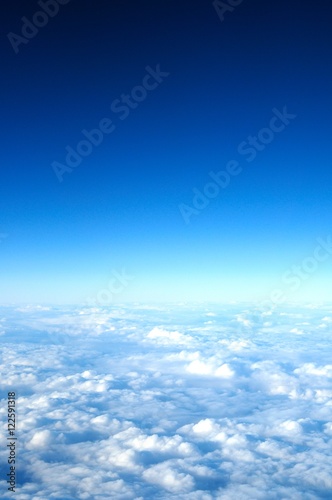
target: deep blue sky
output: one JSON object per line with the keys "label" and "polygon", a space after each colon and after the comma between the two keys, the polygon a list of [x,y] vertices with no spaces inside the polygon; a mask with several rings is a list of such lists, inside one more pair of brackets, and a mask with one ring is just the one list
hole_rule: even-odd
{"label": "deep blue sky", "polygon": [[[331,34],[332,8],[326,1],[304,2],[299,0],[272,2],[245,0],[221,21],[211,1],[70,1],[26,44],[20,44],[16,55],[6,34],[21,34],[24,15],[30,20],[41,8],[35,1],[13,1],[2,14],[1,58],[3,62],[2,93],[1,204],[0,234],[8,234],[0,239],[0,298],[2,302],[81,302],[106,287],[113,270],[125,269],[135,278],[116,300],[234,300],[266,297],[280,282],[282,274],[314,253],[317,238],[332,235],[331,162]],[[54,161],[64,163],[66,145],[76,148],[84,129],[91,130],[105,117],[112,119],[116,129],[60,183],[51,166]],[[186,225],[178,206],[193,204],[193,187],[202,190],[209,180],[209,171],[223,170],[231,159],[237,160],[243,171]],[[273,108],[284,109],[297,116],[250,162],[236,151],[240,143],[270,124]],[[141,83],[148,67],[170,73],[124,121],[109,109],[112,102]],[[289,298],[329,298],[332,255]]]}

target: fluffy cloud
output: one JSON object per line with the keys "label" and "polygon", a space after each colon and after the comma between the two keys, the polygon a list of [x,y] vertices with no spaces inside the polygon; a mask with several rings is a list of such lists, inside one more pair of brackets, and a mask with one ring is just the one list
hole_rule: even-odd
{"label": "fluffy cloud", "polygon": [[34,432],[33,436],[29,442],[27,444],[27,448],[30,449],[44,449],[50,444],[52,439],[52,435],[50,431],[45,429],[45,430]]}
{"label": "fluffy cloud", "polygon": [[176,331],[168,331],[164,329],[158,327],[154,327],[146,336],[147,339],[153,340],[162,345],[174,344],[181,345],[190,343],[193,338],[188,335],[184,335]]}

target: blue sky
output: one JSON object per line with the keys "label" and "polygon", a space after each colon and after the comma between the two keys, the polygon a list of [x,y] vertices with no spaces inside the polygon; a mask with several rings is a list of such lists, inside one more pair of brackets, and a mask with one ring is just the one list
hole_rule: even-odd
{"label": "blue sky", "polygon": [[[264,299],[275,287],[287,288],[281,275],[313,254],[318,239],[332,234],[330,185],[332,180],[329,139],[331,71],[330,66],[330,7],[320,0],[313,5],[297,1],[265,5],[257,1],[242,3],[221,22],[211,2],[122,2],[72,2],[60,6],[59,11],[28,43],[19,45],[17,55],[4,35],[0,51],[6,70],[2,81],[3,109],[1,162],[3,166],[0,229],[8,237],[0,239],[0,298],[2,302],[81,302],[105,288],[114,270],[126,269],[134,279],[113,300],[223,300]],[[103,118],[112,119],[115,129],[70,173],[65,173],[60,183],[52,167],[53,161],[64,163],[67,145],[75,149],[84,136],[81,131],[95,129]],[[178,207],[182,204],[193,207],[194,187],[201,191],[210,180],[209,172],[224,170],[229,160],[237,160],[243,170],[186,225]],[[281,111],[286,106],[289,113],[296,115],[251,162],[237,151],[240,144],[269,126],[275,108]],[[109,107],[143,82],[148,68],[158,67],[168,75],[135,106],[124,120]],[[329,299],[331,264],[327,258],[287,299]],[[4,15],[4,32],[22,33],[22,15],[30,19],[40,8],[36,2],[15,2]]]}

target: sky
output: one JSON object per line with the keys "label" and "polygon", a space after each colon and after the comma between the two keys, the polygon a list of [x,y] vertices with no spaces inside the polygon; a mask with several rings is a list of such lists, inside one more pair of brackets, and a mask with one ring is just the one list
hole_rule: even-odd
{"label": "sky", "polygon": [[[71,303],[119,301],[204,301],[265,300],[278,289],[284,300],[329,300],[331,273],[331,180],[329,129],[331,110],[331,6],[323,0],[266,2],[244,0],[222,14],[222,7],[209,1],[94,1],[63,0],[52,7],[33,1],[13,1],[2,14],[3,26],[0,49],[5,73],[1,79],[2,113],[0,252],[0,299],[2,303]],[[211,171],[222,183],[212,185]],[[42,4],[52,15],[40,14]]]}

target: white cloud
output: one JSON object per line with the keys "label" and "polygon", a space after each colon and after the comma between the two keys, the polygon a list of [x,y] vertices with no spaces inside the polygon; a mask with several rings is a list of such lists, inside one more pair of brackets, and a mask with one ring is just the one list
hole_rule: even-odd
{"label": "white cloud", "polygon": [[250,341],[245,339],[235,340],[232,341],[225,339],[218,341],[218,343],[226,347],[230,350],[235,352],[254,347],[254,344]]}
{"label": "white cloud", "polygon": [[38,431],[34,433],[32,438],[27,444],[27,448],[30,449],[44,449],[48,446],[49,446],[52,440],[52,436],[50,431],[48,430],[41,430],[43,431]]}
{"label": "white cloud", "polygon": [[152,339],[163,345],[171,344],[175,343],[176,344],[189,344],[192,339],[189,335],[184,335],[176,331],[168,331],[164,329],[158,327],[154,327],[146,336],[147,339]]}
{"label": "white cloud", "polygon": [[143,477],[147,482],[155,484],[159,486],[172,493],[180,494],[181,493],[192,490],[194,487],[194,482],[193,478],[189,474],[185,474],[176,470],[172,468],[166,464],[159,464],[149,468],[143,472]]}
{"label": "white cloud", "polygon": [[331,364],[320,367],[316,367],[314,363],[307,363],[296,369],[295,368],[294,373],[302,375],[312,375],[316,376],[332,378],[332,366]]}
{"label": "white cloud", "polygon": [[215,375],[215,376],[228,379],[233,377],[235,373],[230,367],[227,363],[225,363],[217,368],[214,373]]}
{"label": "white cloud", "polygon": [[194,360],[186,368],[189,373],[200,375],[209,375],[213,373],[213,367],[210,365],[206,363],[199,360]]}

